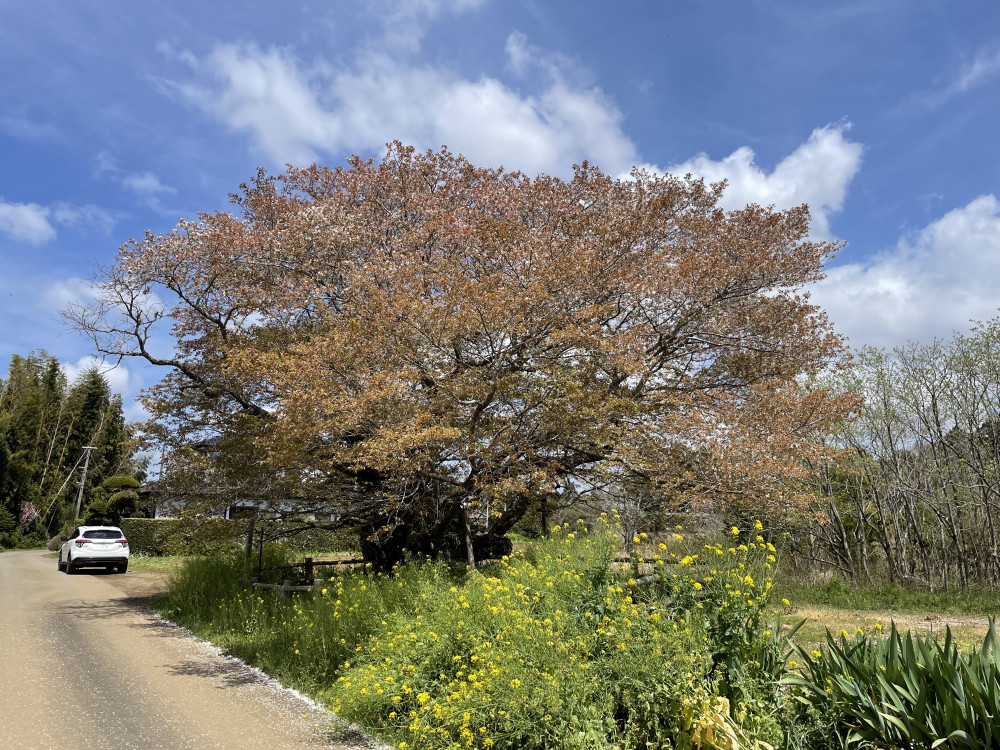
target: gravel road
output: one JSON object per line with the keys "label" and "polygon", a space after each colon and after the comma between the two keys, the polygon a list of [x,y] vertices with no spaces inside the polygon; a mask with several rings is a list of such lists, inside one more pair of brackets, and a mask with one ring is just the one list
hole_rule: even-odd
{"label": "gravel road", "polygon": [[56,561],[38,550],[0,553],[0,748],[11,750],[34,748],[85,748],[199,750],[214,748],[331,748],[357,750],[371,746],[361,741],[346,740],[329,730],[331,716],[298,695],[280,687],[260,673],[219,654],[215,649],[154,615],[139,599],[159,584],[156,575],[131,572],[123,576],[94,570],[70,575],[57,572]]}

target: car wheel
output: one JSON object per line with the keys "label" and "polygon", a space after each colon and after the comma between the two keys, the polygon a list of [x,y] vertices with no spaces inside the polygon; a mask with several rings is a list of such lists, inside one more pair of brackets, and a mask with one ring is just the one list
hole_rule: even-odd
{"label": "car wheel", "polygon": [[116,566],[117,573],[121,574],[125,574],[127,571],[128,567],[127,563],[123,564],[120,564]]}
{"label": "car wheel", "polygon": [[71,558],[67,558],[65,565],[65,570],[66,574],[71,575],[75,573],[75,571],[71,563]]}
{"label": "car wheel", "polygon": [[60,554],[57,565],[57,570],[61,572],[64,571],[65,567],[60,552]]}

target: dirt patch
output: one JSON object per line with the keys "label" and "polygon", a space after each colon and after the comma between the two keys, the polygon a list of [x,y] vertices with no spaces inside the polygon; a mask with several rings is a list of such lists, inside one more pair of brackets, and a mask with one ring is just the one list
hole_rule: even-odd
{"label": "dirt patch", "polygon": [[133,571],[122,575],[109,575],[103,579],[120,590],[130,599],[152,601],[166,594],[168,587],[168,574],[139,571]]}

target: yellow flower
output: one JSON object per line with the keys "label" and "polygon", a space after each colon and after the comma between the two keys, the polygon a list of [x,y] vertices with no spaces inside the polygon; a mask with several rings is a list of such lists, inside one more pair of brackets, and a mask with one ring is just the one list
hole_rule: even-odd
{"label": "yellow flower", "polygon": [[790,606],[790,602],[787,598],[783,598],[781,601],[782,604],[787,607],[788,606]]}
{"label": "yellow flower", "polygon": [[759,531],[763,529],[762,521],[758,520],[756,520],[754,526],[755,530]]}
{"label": "yellow flower", "polygon": [[735,536],[739,535],[740,531],[737,526],[732,526],[731,530],[731,534]]}
{"label": "yellow flower", "polygon": [[810,655],[814,658],[820,658],[822,655],[820,651],[818,650],[811,650]]}

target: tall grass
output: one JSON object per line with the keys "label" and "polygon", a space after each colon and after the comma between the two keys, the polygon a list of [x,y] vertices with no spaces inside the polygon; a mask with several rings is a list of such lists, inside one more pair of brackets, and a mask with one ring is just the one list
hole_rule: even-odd
{"label": "tall grass", "polygon": [[[451,586],[452,572],[444,564],[425,561],[403,566],[393,577],[372,573],[366,569],[340,572],[329,577],[325,586],[314,594],[304,593],[284,602],[273,592],[249,587],[240,556],[192,559],[172,580],[169,593],[158,605],[160,613],[216,643],[228,652],[253,664],[286,683],[312,693],[331,685],[344,664],[376,629],[383,627],[385,618],[398,610],[412,613],[418,601],[434,598],[435,593]],[[270,547],[264,568],[275,568],[287,561],[285,550]]]}

